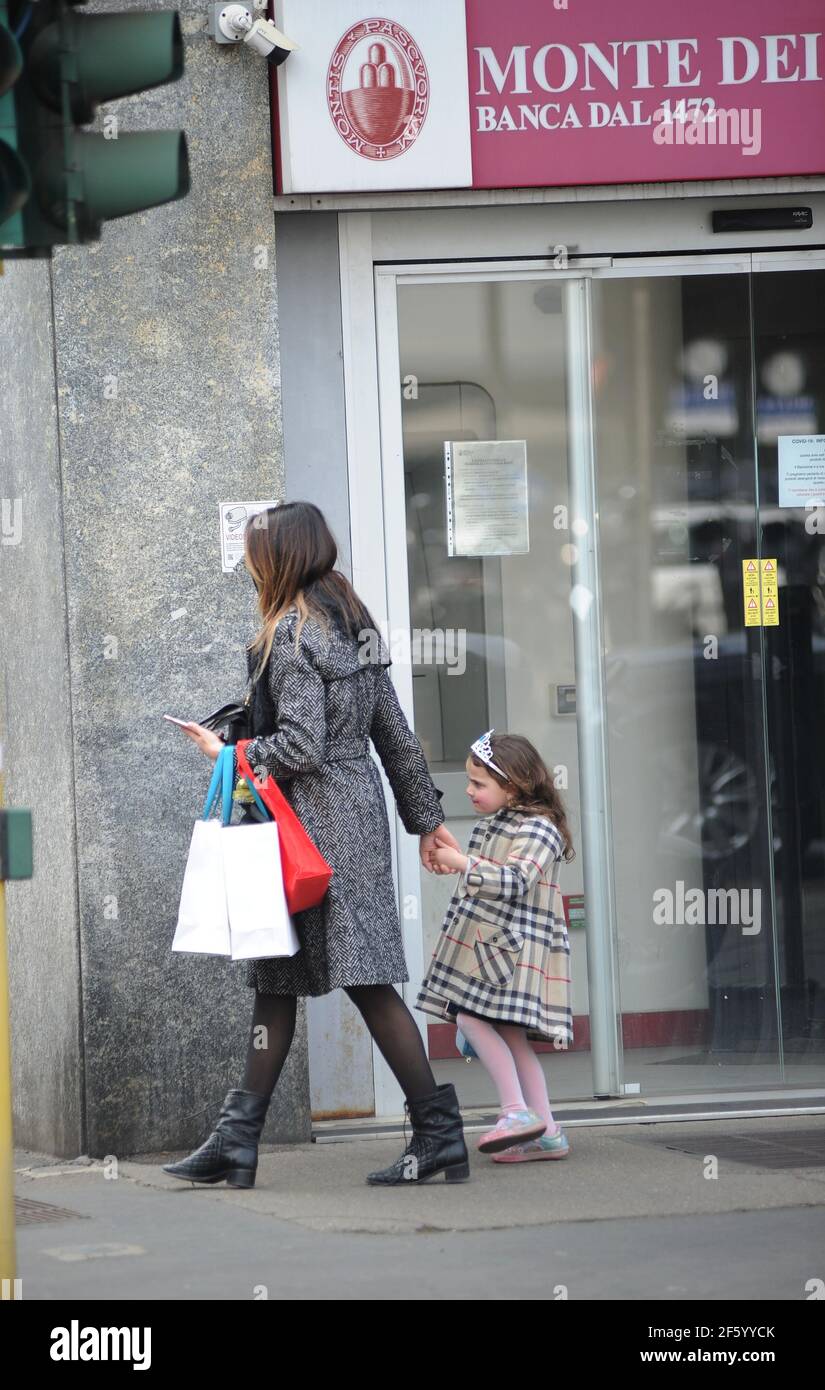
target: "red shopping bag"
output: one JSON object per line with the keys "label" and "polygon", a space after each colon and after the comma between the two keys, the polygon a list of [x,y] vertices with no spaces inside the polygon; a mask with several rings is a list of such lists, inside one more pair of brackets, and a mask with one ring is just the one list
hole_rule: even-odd
{"label": "red shopping bag", "polygon": [[245,748],[251,740],[246,738],[235,745],[238,774],[246,779],[255,788],[277,825],[285,892],[290,915],[320,904],[325,896],[333,871],[310,838],[298,817],[270,775],[263,785],[256,777],[246,757]]}

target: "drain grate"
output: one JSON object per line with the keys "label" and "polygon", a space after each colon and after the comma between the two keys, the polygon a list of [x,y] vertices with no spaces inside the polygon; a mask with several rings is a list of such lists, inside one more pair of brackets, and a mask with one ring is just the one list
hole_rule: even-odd
{"label": "drain grate", "polygon": [[91,1219],[84,1214],[40,1201],[22,1198],[15,1198],[14,1205],[16,1226],[22,1226],[63,1221],[67,1219]]}
{"label": "drain grate", "polygon": [[652,1140],[669,1150],[700,1156],[712,1154],[721,1160],[774,1170],[825,1167],[825,1127],[817,1129],[787,1131],[780,1135],[739,1135],[717,1136],[706,1134],[693,1138],[689,1135],[677,1141]]}

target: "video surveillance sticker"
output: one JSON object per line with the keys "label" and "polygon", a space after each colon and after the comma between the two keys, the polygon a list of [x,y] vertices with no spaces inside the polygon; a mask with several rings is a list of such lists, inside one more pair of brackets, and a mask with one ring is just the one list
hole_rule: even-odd
{"label": "video surveillance sticker", "polygon": [[222,566],[223,573],[232,573],[244,560],[244,531],[249,518],[269,508],[281,505],[277,500],[229,502],[219,503]]}

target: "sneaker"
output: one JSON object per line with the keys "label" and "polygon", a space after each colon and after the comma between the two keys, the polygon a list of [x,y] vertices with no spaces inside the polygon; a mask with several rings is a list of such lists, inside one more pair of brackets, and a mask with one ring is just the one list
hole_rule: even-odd
{"label": "sneaker", "polygon": [[567,1157],[570,1151],[568,1140],[560,1125],[557,1132],[554,1136],[543,1135],[537,1139],[512,1147],[508,1151],[493,1155],[493,1162],[523,1162],[547,1159],[561,1159]]}
{"label": "sneaker", "polygon": [[478,1151],[484,1153],[495,1153],[522,1142],[542,1135],[546,1129],[546,1122],[534,1110],[525,1108],[509,1110],[500,1115],[495,1127],[483,1135],[477,1145]]}

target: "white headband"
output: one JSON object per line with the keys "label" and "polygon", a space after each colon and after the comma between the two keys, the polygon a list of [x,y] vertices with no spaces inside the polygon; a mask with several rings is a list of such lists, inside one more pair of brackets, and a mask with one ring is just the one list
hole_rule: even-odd
{"label": "white headband", "polygon": [[471,744],[471,751],[483,762],[497,772],[501,776],[508,780],[507,775],[502,769],[497,766],[492,757],[492,750],[488,736],[496,731],[492,728]]}

